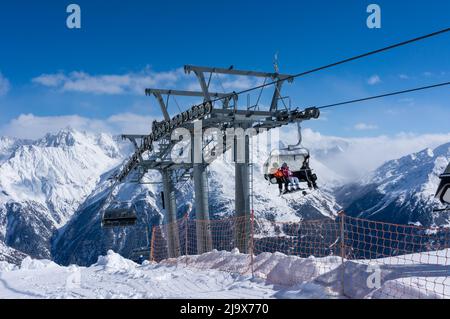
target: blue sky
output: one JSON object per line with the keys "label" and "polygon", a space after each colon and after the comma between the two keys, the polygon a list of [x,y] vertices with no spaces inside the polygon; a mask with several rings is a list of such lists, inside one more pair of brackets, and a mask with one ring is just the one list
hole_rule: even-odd
{"label": "blue sky", "polygon": [[[151,118],[160,116],[155,100],[143,95],[143,88],[150,86],[165,88],[193,88],[195,80],[184,75],[180,68],[185,64],[219,66],[272,71],[273,54],[278,51],[281,73],[296,73],[450,26],[450,2],[439,0],[389,1],[373,0],[263,1],[243,0],[191,1],[104,1],[94,0],[52,1],[48,0],[34,1],[17,0],[0,2],[0,134],[19,135],[39,134],[66,124],[97,130],[111,130],[118,134],[147,130]],[[296,80],[285,92],[296,106],[318,105],[401,89],[447,81],[450,77],[450,33],[348,64]],[[365,136],[394,135],[403,132],[418,134],[449,133],[450,104],[450,89],[443,88],[326,110],[322,119],[304,125],[324,134],[342,136]],[[82,11],[82,30],[66,29],[66,6],[71,3],[80,4]],[[373,30],[366,27],[366,7],[371,3],[380,4],[382,12],[382,29]],[[216,85],[241,88],[256,83],[223,78]],[[180,106],[193,102],[179,99]],[[177,110],[172,103],[172,113]]]}

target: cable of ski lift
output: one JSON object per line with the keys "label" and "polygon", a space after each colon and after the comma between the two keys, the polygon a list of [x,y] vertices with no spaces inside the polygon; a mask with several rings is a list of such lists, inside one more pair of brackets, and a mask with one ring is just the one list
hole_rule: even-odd
{"label": "cable of ski lift", "polygon": [[[204,114],[208,114],[211,110],[214,102],[249,92],[279,83],[281,81],[289,80],[326,69],[345,63],[359,59],[412,43],[445,33],[450,31],[450,28],[446,28],[435,32],[418,37],[365,53],[336,62],[320,67],[303,72],[278,80],[267,83],[237,92],[232,92],[231,94],[211,100],[201,104],[193,106],[190,110],[180,116],[176,117],[169,121],[162,123],[158,129],[152,131],[149,137],[152,141],[156,141],[179,123],[188,120],[192,120]],[[323,106],[320,108],[326,108],[334,106],[352,103],[393,95],[416,91],[449,84],[448,82],[426,87],[418,88],[402,91],[385,94],[378,96],[343,102]],[[141,154],[146,150],[144,146],[137,151]],[[133,158],[130,162],[129,168],[131,168],[131,162],[136,162]],[[130,169],[126,169],[127,173]]]}
{"label": "cable of ski lift", "polygon": [[449,32],[450,28],[446,28],[434,32],[417,37],[388,46],[361,54],[348,58],[316,68],[296,74],[286,77],[281,80],[277,80],[270,82],[237,92],[234,92],[226,96],[214,99],[210,101],[211,103],[219,101],[225,98],[229,98],[233,96],[248,93],[265,87],[270,86],[277,84],[282,81],[291,80],[291,81],[296,78],[310,74],[327,69],[349,62],[353,61],[387,51],[396,48],[400,47],[423,40],[443,34]]}
{"label": "cable of ski lift", "polygon": [[[233,92],[227,95],[213,99],[198,105],[194,105],[191,109],[182,114],[181,116],[172,118],[171,120],[160,123],[159,127],[150,134],[152,140],[156,141],[173,128],[176,124],[185,120],[192,120],[210,112],[212,108],[213,103],[225,99],[229,99],[233,97],[269,86],[277,84],[283,81],[291,81],[295,78],[330,68],[342,64],[369,56],[412,43],[445,33],[450,31],[450,28],[446,28],[435,32],[418,37],[398,43],[379,49],[368,52],[326,65],[280,79],[237,92]],[[138,152],[142,153],[145,149],[143,148]],[[209,87],[210,78],[207,82]]]}
{"label": "cable of ski lift", "polygon": [[[264,164],[264,178],[273,184],[284,184],[285,191],[291,192],[301,190],[300,183],[304,182],[308,184],[309,188],[316,187],[317,176],[313,173],[309,166],[309,159],[310,157],[309,150],[302,146],[301,121],[297,121],[298,141],[296,145],[290,145],[286,148],[272,150],[268,158]],[[316,109],[322,109],[365,101],[391,96],[423,90],[445,86],[450,84],[450,82],[444,82],[426,86],[393,92],[362,98],[336,103],[320,106]],[[450,203],[450,167],[447,173],[441,184],[445,182],[448,189],[448,203]],[[293,178],[287,177],[285,172],[282,176],[283,169],[291,172]]]}
{"label": "cable of ski lift", "polygon": [[[137,164],[138,158],[143,153],[149,148],[151,143],[158,140],[172,129],[182,122],[195,119],[211,112],[213,103],[224,99],[233,97],[272,85],[288,80],[292,81],[295,78],[323,70],[342,64],[396,48],[442,34],[449,32],[450,28],[447,28],[428,34],[372,51],[349,58],[333,63],[281,79],[260,85],[238,92],[232,92],[231,94],[208,101],[202,104],[193,106],[191,109],[169,120],[157,125],[156,130],[152,130],[152,133],[144,139],[144,144],[138,148],[133,156],[125,166],[124,170],[119,174],[118,178],[121,182]],[[385,94],[378,96],[349,101],[322,106],[322,108],[346,104],[393,95],[425,89],[438,86],[447,85],[449,82],[436,85],[408,90]],[[313,108],[316,112],[320,109]],[[305,109],[305,114],[307,113]]]}
{"label": "cable of ski lift", "polygon": [[331,104],[316,107],[319,109],[323,109],[338,106],[350,104],[365,101],[381,98],[386,97],[403,94],[412,92],[424,90],[434,88],[450,85],[450,81],[446,82],[444,82],[431,85],[425,86],[409,89],[382,94],[368,97],[350,100]]}

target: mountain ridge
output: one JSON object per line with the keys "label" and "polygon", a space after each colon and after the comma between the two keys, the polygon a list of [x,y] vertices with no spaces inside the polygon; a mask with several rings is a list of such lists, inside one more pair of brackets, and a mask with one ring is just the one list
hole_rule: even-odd
{"label": "mountain ridge", "polygon": [[[33,141],[10,138],[0,138],[0,200],[0,243],[16,252],[38,258],[52,258],[60,264],[76,263],[82,265],[88,265],[111,248],[129,258],[135,248],[148,246],[152,226],[165,222],[160,195],[162,185],[141,185],[128,182],[119,186],[117,200],[130,200],[136,203],[139,222],[133,229],[117,230],[102,229],[100,212],[111,186],[110,177],[114,175],[131,152],[132,146],[109,134],[97,134],[82,132],[68,128]],[[386,162],[360,180],[348,184],[329,164],[337,156],[343,157],[352,144],[341,138],[332,138],[322,145],[315,145],[311,150],[311,165],[319,177],[319,190],[310,192],[305,196],[295,194],[279,197],[277,185],[270,185],[263,177],[263,163],[271,151],[260,148],[253,167],[253,203],[256,217],[281,222],[298,222],[304,219],[334,218],[343,207],[349,215],[398,223],[419,223],[426,226],[449,224],[447,216],[434,216],[431,210],[438,205],[433,196],[439,175],[450,158],[450,143],[444,144],[432,150],[427,149]],[[220,158],[208,167],[210,213],[213,220],[232,216],[234,212],[234,165]],[[193,187],[192,180],[177,186],[177,212],[180,219],[188,210],[191,218],[195,218]],[[147,179],[157,183],[161,180],[158,172],[149,172]]]}
{"label": "mountain ridge", "polygon": [[432,211],[440,206],[439,202],[434,196],[440,180],[439,176],[448,164],[450,156],[450,142],[433,149],[429,148],[385,163],[358,183],[347,185],[337,192],[336,196],[343,205],[345,210],[348,215],[401,224],[418,224],[426,226],[450,226],[449,215],[444,212],[438,214]]}

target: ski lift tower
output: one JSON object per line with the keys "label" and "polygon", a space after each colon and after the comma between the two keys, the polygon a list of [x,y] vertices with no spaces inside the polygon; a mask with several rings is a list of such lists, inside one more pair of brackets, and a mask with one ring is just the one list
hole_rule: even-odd
{"label": "ski lift tower", "polygon": [[[239,137],[235,136],[233,159],[235,163],[235,215],[238,221],[235,232],[235,243],[240,251],[246,253],[250,234],[250,216],[251,212],[250,201],[250,161],[249,136],[244,136],[244,140],[240,142]],[[218,74],[240,76],[268,78],[272,80],[280,80],[276,85],[273,95],[270,108],[274,110],[278,109],[278,102],[281,97],[280,93],[283,82],[287,79],[293,79],[288,75],[281,75],[277,73],[271,73],[242,70],[236,70],[232,67],[228,68],[201,67],[199,66],[185,65],[185,73],[194,73],[199,81],[205,101],[211,101],[211,95],[208,89],[212,74]],[[241,128],[245,131],[249,128],[253,127],[255,123],[260,121],[260,117],[253,113],[249,104],[242,116],[228,112],[229,101],[224,103],[222,109],[226,111],[215,115],[215,119],[212,123],[212,126],[218,126],[224,123],[230,123],[233,129]],[[207,188],[203,188],[206,178],[195,175],[205,174],[205,166],[195,169],[199,165],[194,165],[194,184],[201,180],[202,189],[195,187],[195,191],[201,191],[204,197],[208,198]],[[244,143],[243,155],[236,152],[238,143]],[[235,110],[238,110],[236,97],[234,101]],[[199,149],[194,146],[194,151],[198,153]],[[209,79],[206,83],[206,76],[209,72]],[[240,156],[243,158],[236,158]]]}
{"label": "ski lift tower", "polygon": [[[207,166],[203,157],[203,149],[207,146],[202,137],[205,130],[212,128],[221,130],[226,136],[226,129],[245,129],[253,128],[258,133],[289,124],[319,117],[320,111],[314,107],[302,110],[285,107],[279,109],[279,101],[283,99],[280,92],[283,84],[287,81],[292,83],[293,77],[289,75],[253,71],[237,70],[233,68],[221,68],[186,65],[184,69],[187,74],[194,73],[199,81],[201,92],[172,90],[146,89],[146,95],[152,95],[157,99],[164,117],[163,121],[154,121],[150,135],[123,135],[122,137],[131,141],[135,147],[135,152],[116,177],[117,182],[123,182],[128,175],[133,172],[137,173],[137,181],[141,180],[148,170],[159,170],[162,176],[164,193],[164,204],[167,223],[171,226],[167,227],[168,253],[169,257],[177,257],[180,252],[179,236],[176,221],[176,209],[175,184],[190,178],[194,180],[196,220],[203,222],[197,224],[197,253],[203,253],[212,250],[212,241],[209,226],[209,214],[207,176],[206,170]],[[250,233],[250,198],[251,194],[250,175],[249,136],[240,136],[234,135],[234,146],[245,144],[243,155],[233,151],[235,166],[235,214],[240,220],[235,229],[235,245],[242,253],[247,253]],[[214,93],[209,91],[212,74],[258,77],[268,79],[275,82],[270,105],[267,110],[261,110],[258,104],[242,108],[238,108],[238,98],[236,93]],[[171,141],[171,133],[177,128],[187,128],[191,134],[191,160],[196,155],[202,158],[186,163],[173,162],[169,154],[178,141]],[[169,103],[164,101],[164,94],[167,98],[171,95],[202,97],[204,102],[170,118],[167,108]],[[202,132],[195,132],[196,128],[194,124],[197,120],[202,120]],[[220,148],[223,154],[231,147],[227,145]],[[144,160],[144,154],[149,155]],[[217,100],[222,102],[218,105]]]}
{"label": "ski lift tower", "polygon": [[[203,132],[195,132],[193,125],[188,125],[184,128],[188,128],[192,137],[190,142],[191,148],[191,164],[185,165],[176,165],[173,163],[166,169],[161,169],[163,180],[164,197],[166,214],[168,222],[171,226],[176,220],[176,204],[174,186],[172,181],[173,177],[169,171],[169,167],[176,169],[181,168],[186,172],[182,175],[181,182],[192,177],[194,182],[195,206],[196,220],[200,222],[196,225],[197,251],[200,254],[212,250],[212,240],[209,225],[209,201],[207,171],[207,165],[202,157],[198,160],[193,157],[203,154],[204,142],[202,138],[194,138],[197,137],[203,137]],[[229,103],[228,95],[223,93],[215,93],[209,92],[206,87],[206,93],[202,92],[154,89],[149,88],[145,90],[146,95],[153,95],[157,100],[159,104],[165,120],[170,121],[171,119],[168,112],[168,102],[170,96],[196,97],[203,97],[204,102],[211,102],[211,98],[216,99],[222,99],[223,108],[227,108]],[[168,250],[173,252],[168,255],[173,255],[179,245],[175,244]],[[174,145],[172,141],[168,141],[168,149],[171,149]],[[168,236],[174,239],[172,241],[178,241],[175,234]],[[155,168],[151,165],[145,167],[145,170]],[[169,230],[170,231],[177,232],[179,229]],[[166,99],[162,98],[166,95]]]}

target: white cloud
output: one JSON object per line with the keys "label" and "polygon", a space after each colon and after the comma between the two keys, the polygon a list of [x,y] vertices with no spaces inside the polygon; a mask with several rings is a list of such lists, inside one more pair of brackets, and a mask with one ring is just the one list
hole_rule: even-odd
{"label": "white cloud", "polygon": [[223,80],[222,81],[222,85],[220,85],[220,88],[224,87],[223,88],[220,92],[224,89],[227,91],[240,90],[245,90],[252,87],[259,85],[260,85],[264,82],[260,79],[245,77],[239,77],[235,76],[237,77],[227,77]]}
{"label": "white cloud", "polygon": [[[196,77],[192,74],[185,74],[184,69],[180,68],[174,70],[162,72],[155,72],[148,67],[141,71],[122,74],[107,74],[93,75],[85,72],[75,71],[68,73],[61,72],[50,74],[43,74],[32,79],[33,83],[46,87],[57,89],[63,92],[80,92],[84,93],[113,95],[118,94],[135,94],[142,95],[145,88],[164,88],[169,89],[173,88],[200,91],[200,86]],[[211,92],[226,92],[230,93],[234,91],[244,90],[262,83],[261,79],[252,79],[247,77],[224,75],[216,75],[211,78],[210,89]]]}
{"label": "white cloud", "polygon": [[44,74],[40,76],[33,79],[31,80],[35,83],[40,84],[44,86],[51,87],[56,87],[63,83],[67,78],[63,73],[58,73],[56,74]]}
{"label": "white cloud", "polygon": [[130,133],[135,134],[146,134],[150,133],[151,122],[155,119],[153,117],[140,115],[131,113],[114,114],[106,119],[96,119],[88,118],[77,115],[53,116],[36,116],[32,114],[23,114],[12,120],[0,129],[0,135],[4,135],[22,138],[35,139],[43,136],[47,133],[54,133],[64,128],[70,127],[77,130],[97,133],[104,132],[114,134]]}
{"label": "white cloud", "polygon": [[5,78],[1,72],[0,73],[0,96],[2,96],[6,95],[9,91],[11,86],[9,81],[6,77]]}
{"label": "white cloud", "polygon": [[[349,180],[354,180],[362,177],[387,161],[395,159],[429,148],[433,149],[443,144],[450,142],[450,133],[436,134],[425,134],[401,133],[391,136],[384,135],[373,137],[349,138],[345,138],[323,135],[310,129],[303,129],[303,136],[304,145],[310,149],[312,153],[312,166],[314,169],[314,160],[318,160],[323,163],[335,173]],[[289,142],[293,142],[291,135],[295,136],[291,130],[291,134],[287,134],[286,138]]]}
{"label": "white cloud", "polygon": [[145,88],[152,87],[160,87],[175,86],[180,81],[187,81],[188,79],[182,68],[166,72],[155,72],[146,67],[144,70],[135,73],[96,75],[92,75],[85,72],[75,71],[67,74],[62,72],[51,74],[43,74],[32,79],[32,82],[47,87],[56,88],[66,92],[78,92],[98,94],[107,94],[111,95],[118,94],[143,94]]}
{"label": "white cloud", "polygon": [[377,84],[381,82],[381,78],[377,75],[372,75],[367,81],[367,82],[369,85],[373,85]]}
{"label": "white cloud", "polygon": [[408,75],[404,74],[399,74],[399,78],[405,80],[409,79],[410,77]]}
{"label": "white cloud", "polygon": [[378,126],[376,125],[364,123],[356,123],[354,127],[355,130],[373,130],[378,128]]}

